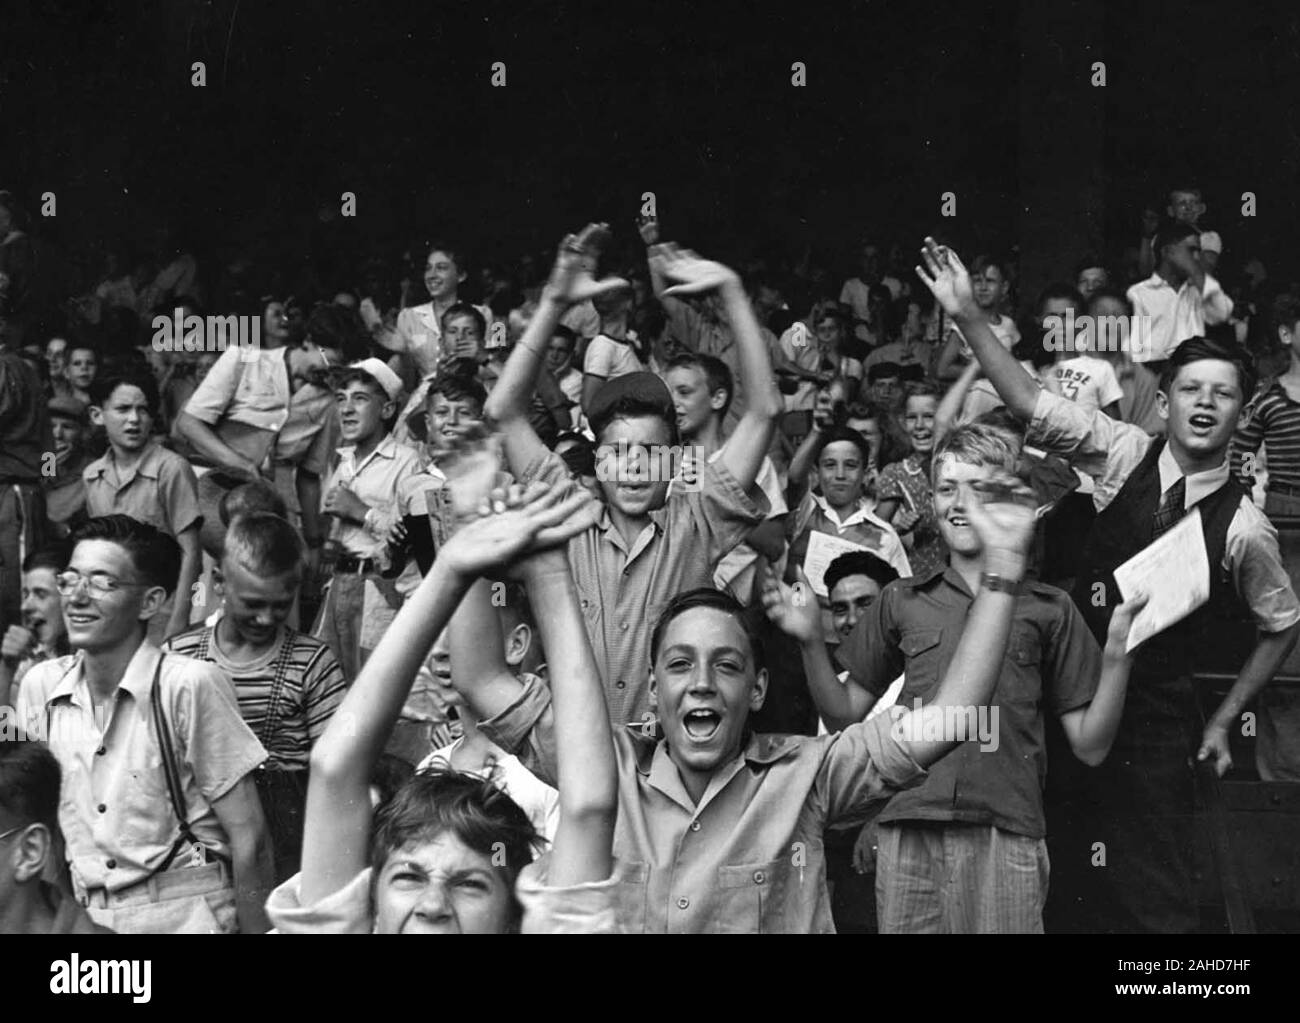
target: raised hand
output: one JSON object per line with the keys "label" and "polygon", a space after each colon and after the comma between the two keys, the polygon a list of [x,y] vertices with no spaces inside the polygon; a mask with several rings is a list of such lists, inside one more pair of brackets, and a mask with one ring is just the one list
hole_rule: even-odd
{"label": "raised hand", "polygon": [[978,314],[969,273],[955,252],[946,246],[941,246],[931,237],[927,237],[921,253],[928,273],[919,265],[915,268],[917,274],[930,290],[948,315],[958,318]]}
{"label": "raised hand", "polygon": [[759,570],[760,593],[765,612],[770,621],[790,637],[800,642],[811,642],[822,637],[822,627],[820,607],[812,587],[801,568],[797,568],[798,582],[793,586],[782,583],[767,565],[762,565]]}
{"label": "raised hand", "polygon": [[496,490],[482,505],[479,518],[466,522],[443,546],[437,557],[452,571],[466,577],[478,576],[540,551],[562,544],[596,523],[598,511],[595,501],[587,491],[581,490],[564,500],[560,499],[561,491],[538,481],[525,489],[515,484],[508,491]]}
{"label": "raised hand", "polygon": [[644,243],[648,246],[655,245],[659,242],[660,236],[659,220],[655,217],[646,217],[638,219],[638,231]]}
{"label": "raised hand", "polygon": [[664,294],[672,296],[695,295],[740,283],[734,271],[720,263],[704,259],[696,253],[670,243],[656,247],[653,258],[657,268],[665,279],[679,282],[663,290]]}
{"label": "raised hand", "polygon": [[597,295],[629,287],[628,281],[613,276],[597,282],[593,274],[599,254],[610,238],[608,224],[588,224],[579,235],[567,235],[559,247],[551,275],[545,290],[551,300],[570,305],[582,302]]}
{"label": "raised hand", "polygon": [[981,541],[986,570],[1022,574],[1034,536],[1037,518],[1035,513],[1036,499],[1032,490],[1017,478],[1006,472],[998,472],[988,479],[960,485],[963,492],[963,506],[971,526]]}

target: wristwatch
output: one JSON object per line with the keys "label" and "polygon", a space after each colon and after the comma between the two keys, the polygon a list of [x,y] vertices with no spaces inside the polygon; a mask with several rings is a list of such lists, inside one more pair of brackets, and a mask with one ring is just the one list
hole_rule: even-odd
{"label": "wristwatch", "polygon": [[1018,597],[1023,591],[1023,579],[1013,580],[995,573],[983,572],[980,577],[981,588],[994,592],[1004,592]]}

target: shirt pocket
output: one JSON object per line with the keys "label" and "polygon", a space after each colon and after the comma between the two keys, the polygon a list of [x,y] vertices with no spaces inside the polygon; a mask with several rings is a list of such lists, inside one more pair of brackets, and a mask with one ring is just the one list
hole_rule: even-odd
{"label": "shirt pocket", "polygon": [[[792,894],[790,883],[792,855],[769,861],[720,867],[718,873],[718,902],[716,915],[711,930],[724,933],[776,933],[788,930],[787,904]],[[812,884],[810,874],[805,882]]]}
{"label": "shirt pocket", "polygon": [[943,630],[939,628],[911,629],[901,635],[900,648],[904,657],[904,667],[906,678],[911,686],[925,686],[939,681],[938,677]]}
{"label": "shirt pocket", "polygon": [[646,864],[633,861],[620,860],[614,895],[618,921],[622,934],[642,934],[646,929],[649,869]]}
{"label": "shirt pocket", "polygon": [[1038,630],[1031,625],[1017,622],[1013,627],[1008,643],[1006,658],[1016,669],[1003,673],[994,695],[996,702],[1008,704],[1038,704],[1041,692],[1041,677],[1042,641]]}

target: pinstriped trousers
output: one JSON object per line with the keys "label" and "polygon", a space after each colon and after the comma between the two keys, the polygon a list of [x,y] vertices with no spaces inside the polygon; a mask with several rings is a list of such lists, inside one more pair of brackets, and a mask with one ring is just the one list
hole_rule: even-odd
{"label": "pinstriped trousers", "polygon": [[936,823],[932,824],[879,824],[876,887],[879,933],[1043,933],[1043,910],[1048,889],[1049,863],[1045,840],[1018,835],[989,825]]}

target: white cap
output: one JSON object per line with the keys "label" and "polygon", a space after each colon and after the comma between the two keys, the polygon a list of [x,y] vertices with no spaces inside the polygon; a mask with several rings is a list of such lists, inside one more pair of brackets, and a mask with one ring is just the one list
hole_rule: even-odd
{"label": "white cap", "polygon": [[403,384],[401,378],[380,359],[373,357],[351,364],[349,368],[363,371],[375,379],[387,394],[390,400],[396,400],[403,390]]}
{"label": "white cap", "polygon": [[1202,250],[1222,254],[1222,241],[1220,236],[1217,232],[1211,231],[1201,233],[1199,241]]}

